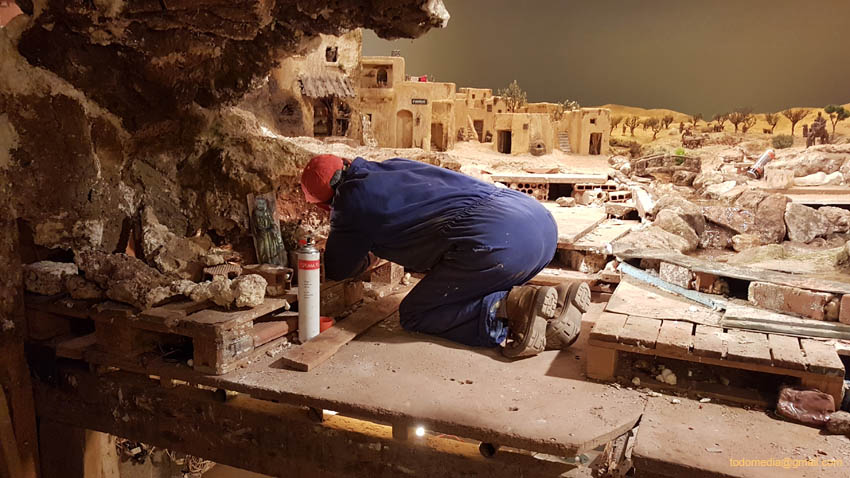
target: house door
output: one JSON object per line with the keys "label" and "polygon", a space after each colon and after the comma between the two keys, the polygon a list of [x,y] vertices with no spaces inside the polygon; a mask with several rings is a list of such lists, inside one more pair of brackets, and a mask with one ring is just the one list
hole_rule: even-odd
{"label": "house door", "polygon": [[478,141],[481,142],[483,141],[483,120],[474,120],[473,123],[474,129],[475,129]]}
{"label": "house door", "polygon": [[500,153],[511,154],[512,150],[512,130],[498,130],[498,142],[497,146]]}
{"label": "house door", "polygon": [[601,155],[602,133],[590,133],[589,152],[590,155]]}
{"label": "house door", "polygon": [[397,113],[397,126],[396,147],[403,148],[413,148],[413,116],[411,111],[407,110],[402,110]]}
{"label": "house door", "polygon": [[431,123],[431,145],[433,150],[438,151],[446,151],[446,139],[444,131],[444,127],[442,123]]}
{"label": "house door", "polygon": [[319,98],[313,100],[313,137],[322,137],[331,136],[333,133],[333,100],[329,97]]}

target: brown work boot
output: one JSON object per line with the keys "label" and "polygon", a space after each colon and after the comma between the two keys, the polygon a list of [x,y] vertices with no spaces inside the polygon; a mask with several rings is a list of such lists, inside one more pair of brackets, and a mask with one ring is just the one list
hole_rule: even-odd
{"label": "brown work boot", "polygon": [[557,305],[557,293],[554,288],[546,286],[538,287],[525,285],[513,287],[506,298],[506,309],[508,320],[509,340],[502,351],[505,356],[512,358],[526,357],[536,355],[545,349],[547,321],[554,316]]}
{"label": "brown work boot", "polygon": [[557,294],[557,307],[554,318],[548,322],[546,329],[546,350],[566,349],[576,341],[580,333],[583,314],[588,310],[591,300],[591,292],[587,283],[578,281],[570,283],[562,283],[555,287]]}

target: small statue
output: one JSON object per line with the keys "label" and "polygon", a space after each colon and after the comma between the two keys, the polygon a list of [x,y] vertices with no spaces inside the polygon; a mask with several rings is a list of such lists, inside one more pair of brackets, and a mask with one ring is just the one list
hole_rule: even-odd
{"label": "small statue", "polygon": [[263,264],[271,264],[285,266],[286,262],[281,258],[286,256],[280,252],[285,250],[284,249],[279,227],[274,218],[273,210],[269,206],[267,199],[263,197],[256,197],[253,215],[253,223],[256,253],[258,263]]}
{"label": "small statue", "polygon": [[818,137],[821,144],[827,144],[829,141],[829,135],[827,129],[827,123],[821,112],[818,112],[817,117],[813,122],[807,136],[807,148],[815,144],[816,144]]}

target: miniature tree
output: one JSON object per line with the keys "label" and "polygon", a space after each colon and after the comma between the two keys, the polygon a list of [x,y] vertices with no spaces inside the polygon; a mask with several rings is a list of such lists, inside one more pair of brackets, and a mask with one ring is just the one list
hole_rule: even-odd
{"label": "miniature tree", "polygon": [[630,135],[634,137],[634,131],[636,127],[640,124],[640,118],[636,116],[632,115],[634,116],[629,116],[624,122],[624,126],[628,127],[630,131]]}
{"label": "miniature tree", "polygon": [[506,107],[508,112],[516,112],[527,105],[527,93],[521,89],[516,80],[513,80],[506,89],[498,90],[497,96],[500,96],[505,101]]}
{"label": "miniature tree", "polygon": [[569,111],[574,111],[580,109],[581,107],[579,103],[573,100],[567,99],[557,104],[557,108],[553,111],[552,116],[555,121],[559,121],[563,118],[565,113]]}
{"label": "miniature tree", "polygon": [[725,122],[728,121],[728,113],[719,113],[714,115],[712,120],[716,122],[717,124],[715,128],[716,131],[723,131]]}
{"label": "miniature tree", "polygon": [[664,116],[661,120],[662,126],[663,124],[663,129],[667,129],[671,125],[674,120],[674,116],[669,114]]}
{"label": "miniature tree", "polygon": [[610,122],[611,120],[610,127],[611,128],[610,132],[613,133],[613,130],[624,120],[624,116],[622,115],[616,115],[612,117],[611,118]]}
{"label": "miniature tree", "polygon": [[757,117],[754,115],[750,115],[746,117],[745,118],[741,126],[743,134],[744,133],[748,133],[747,132],[757,121]]}
{"label": "miniature tree", "polygon": [[830,120],[832,124],[832,137],[834,140],[836,126],[838,122],[842,121],[850,116],[850,112],[841,105],[836,105],[832,104],[825,107],[824,110],[829,116]]}
{"label": "miniature tree", "polygon": [[749,119],[753,116],[749,108],[740,108],[728,114],[728,121],[733,124],[735,129],[736,134],[739,130],[739,126],[743,123],[750,121]]}
{"label": "miniature tree", "polygon": [[656,139],[657,135],[664,127],[664,123],[660,119],[656,118],[650,118],[644,121],[644,126],[652,130],[653,134],[652,140],[654,141]]}
{"label": "miniature tree", "polygon": [[703,117],[702,113],[698,113],[691,115],[690,119],[693,125],[694,129],[696,129],[697,123],[703,119]]}
{"label": "miniature tree", "polygon": [[770,134],[773,134],[776,127],[780,118],[780,113],[766,113],[763,115],[765,120],[770,126]]}
{"label": "miniature tree", "polygon": [[787,109],[782,112],[783,116],[789,119],[791,123],[791,135],[794,136],[795,125],[804,118],[808,115],[809,111],[805,109]]}

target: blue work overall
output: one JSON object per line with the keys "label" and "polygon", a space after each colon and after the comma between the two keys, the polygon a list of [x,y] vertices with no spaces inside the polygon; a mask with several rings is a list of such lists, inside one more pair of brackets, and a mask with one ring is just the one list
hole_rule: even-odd
{"label": "blue work overall", "polygon": [[496,346],[503,342],[507,333],[506,322],[495,317],[498,305],[512,287],[527,282],[552,260],[557,246],[557,227],[552,215],[534,199],[520,192],[495,186],[462,174],[420,162],[403,159],[393,159],[378,163],[356,158],[346,170],[334,196],[330,232],[325,253],[325,271],[328,279],[340,280],[360,274],[368,265],[368,252],[426,275],[403,300],[399,309],[401,324],[405,329],[436,335],[471,346]]}

